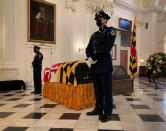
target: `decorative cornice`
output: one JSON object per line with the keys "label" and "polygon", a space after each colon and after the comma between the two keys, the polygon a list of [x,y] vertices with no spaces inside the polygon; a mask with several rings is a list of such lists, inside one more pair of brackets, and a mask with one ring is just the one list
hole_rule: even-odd
{"label": "decorative cornice", "polygon": [[111,15],[113,12],[113,1],[109,0],[87,0],[87,8],[91,13],[95,13],[101,10],[108,11]]}
{"label": "decorative cornice", "polygon": [[138,7],[137,5],[130,4],[123,0],[114,0],[115,5],[117,6],[118,5],[123,6],[131,10],[137,11]]}
{"label": "decorative cornice", "polygon": [[74,12],[75,10],[75,2],[80,1],[78,0],[65,0],[65,5],[66,9],[69,9]]}
{"label": "decorative cornice", "polygon": [[132,4],[126,2],[126,0],[116,0],[114,1],[116,5],[119,5],[127,8],[136,12],[147,13],[153,12],[152,11],[156,13],[160,13],[164,12],[164,8],[163,8],[157,4],[154,4],[154,6],[150,8],[146,8],[140,5]]}
{"label": "decorative cornice", "polygon": [[159,14],[163,12],[164,10],[158,6],[155,6],[150,8],[145,9],[147,8],[142,9],[138,10],[141,12],[144,13],[149,13],[153,12]]}

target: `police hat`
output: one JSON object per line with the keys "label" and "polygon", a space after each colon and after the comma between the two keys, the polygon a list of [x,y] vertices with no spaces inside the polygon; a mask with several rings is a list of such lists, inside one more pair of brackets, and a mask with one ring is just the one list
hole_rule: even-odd
{"label": "police hat", "polygon": [[34,49],[40,49],[40,47],[36,46],[34,46]]}
{"label": "police hat", "polygon": [[100,12],[97,12],[95,16],[95,20],[97,20],[99,18],[104,18],[108,20],[110,19],[110,16],[103,11],[98,11]]}

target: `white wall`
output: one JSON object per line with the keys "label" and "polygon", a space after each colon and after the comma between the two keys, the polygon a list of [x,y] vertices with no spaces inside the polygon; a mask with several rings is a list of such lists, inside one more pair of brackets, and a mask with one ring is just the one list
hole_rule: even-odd
{"label": "white wall", "polygon": [[6,0],[4,1],[0,1],[0,75],[1,73],[0,80],[2,80],[17,79],[18,71],[15,64],[14,63],[14,51],[15,53],[14,46],[14,31],[13,26],[14,22],[13,13],[13,1],[11,0]]}
{"label": "white wall", "polygon": [[[12,8],[13,10],[12,2],[11,0],[7,0],[4,2],[5,1],[0,1],[2,2],[1,5],[3,8],[1,8],[1,16],[2,14],[1,19],[2,19],[1,22],[1,42],[0,44],[2,48],[0,49],[3,49],[1,53],[4,53],[2,54],[3,58],[1,60],[1,62],[10,65],[8,64],[13,64],[14,62],[14,52],[13,48],[14,46],[13,39],[14,41],[13,33],[14,35],[13,28],[13,17],[12,12],[13,14]],[[7,8],[4,8],[5,7]]]}
{"label": "white wall", "polygon": [[[145,62],[141,64],[144,65],[146,64],[146,61],[150,55],[159,51],[158,48],[158,39],[157,35],[158,21],[158,14],[155,12],[148,12],[143,15],[142,20],[140,19],[143,23],[139,26],[141,26],[140,29],[140,34],[139,34],[141,39],[140,48],[140,55],[139,55],[141,59],[143,59]],[[148,23],[148,29],[145,29],[145,23]]]}
{"label": "white wall", "polygon": [[163,20],[159,21],[158,26],[157,32],[158,42],[158,49],[157,47],[158,50],[163,52],[166,53],[166,28],[162,28],[165,27],[166,27],[166,19],[164,18]]}
{"label": "white wall", "polygon": [[3,62],[3,46],[2,42],[3,44],[2,33],[2,18],[3,14],[2,10],[2,6],[3,2],[2,4],[3,1],[0,1],[0,64],[4,63]]}

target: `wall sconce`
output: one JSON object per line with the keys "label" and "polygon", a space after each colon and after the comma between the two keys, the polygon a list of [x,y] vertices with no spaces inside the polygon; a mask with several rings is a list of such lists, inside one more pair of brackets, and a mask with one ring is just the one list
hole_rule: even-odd
{"label": "wall sconce", "polygon": [[140,63],[144,63],[145,62],[144,59],[141,58],[140,61]]}
{"label": "wall sconce", "polygon": [[83,47],[79,47],[79,53],[85,51],[85,48]]}
{"label": "wall sconce", "polygon": [[146,64],[145,65],[145,60],[141,58],[139,64],[139,66],[145,66]]}

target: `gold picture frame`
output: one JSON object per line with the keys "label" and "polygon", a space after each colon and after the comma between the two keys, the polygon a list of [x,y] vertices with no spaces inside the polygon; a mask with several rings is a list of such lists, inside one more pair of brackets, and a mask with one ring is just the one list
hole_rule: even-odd
{"label": "gold picture frame", "polygon": [[51,44],[56,44],[56,4],[50,3],[43,0],[27,0],[28,4],[28,12],[27,10],[28,18],[28,42],[42,43]]}

